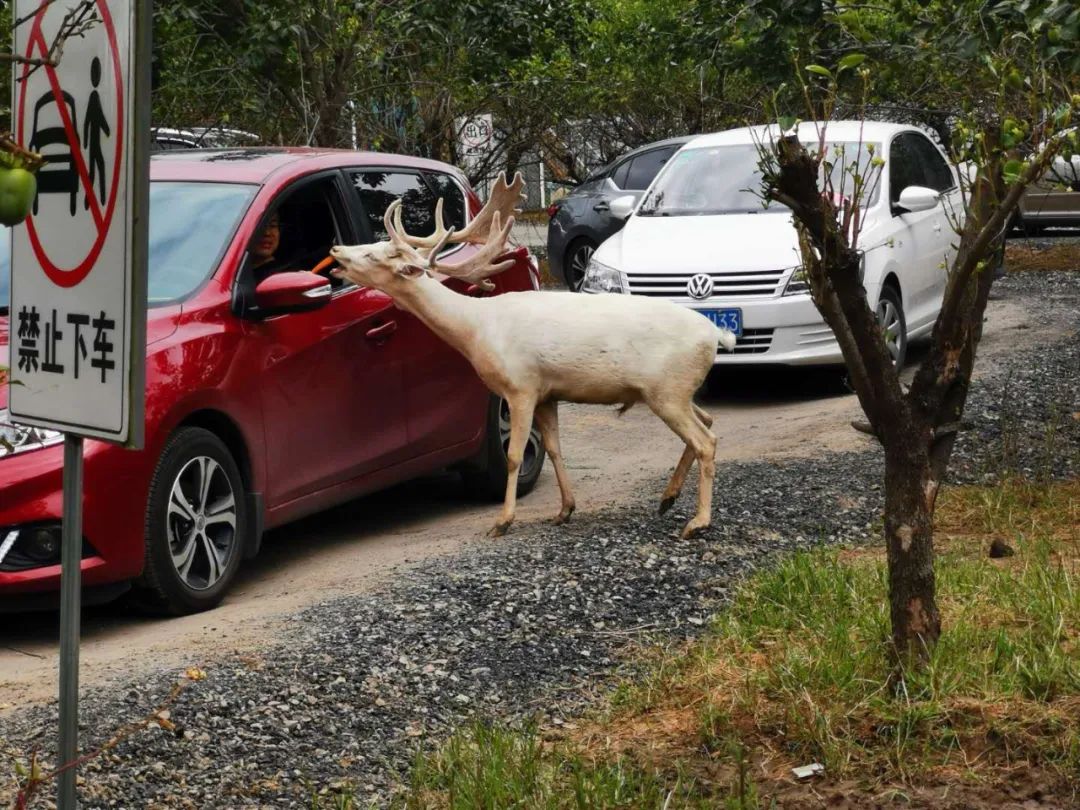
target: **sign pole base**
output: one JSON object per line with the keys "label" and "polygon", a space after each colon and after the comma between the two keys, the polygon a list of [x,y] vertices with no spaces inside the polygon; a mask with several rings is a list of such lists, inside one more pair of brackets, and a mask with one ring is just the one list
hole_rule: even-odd
{"label": "sign pole base", "polygon": [[64,440],[63,500],[61,566],[60,666],[59,719],[60,723],[57,767],[62,769],[58,777],[58,810],[77,810],[76,788],[78,741],[79,656],[81,605],[82,511],[83,475],[83,437],[67,433]]}

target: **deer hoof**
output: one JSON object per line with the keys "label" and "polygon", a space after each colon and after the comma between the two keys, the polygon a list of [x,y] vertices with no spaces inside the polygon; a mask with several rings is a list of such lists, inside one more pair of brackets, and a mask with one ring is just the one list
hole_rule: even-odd
{"label": "deer hoof", "polygon": [[568,522],[575,510],[575,506],[571,504],[571,506],[564,508],[554,520],[554,525],[562,525]]}
{"label": "deer hoof", "polygon": [[510,520],[505,522],[497,523],[488,531],[487,536],[494,538],[505,536],[511,524]]}
{"label": "deer hoof", "polygon": [[658,512],[661,516],[671,509],[675,502],[676,498],[675,496],[669,496],[662,499]]}
{"label": "deer hoof", "polygon": [[709,527],[709,524],[696,525],[690,522],[682,531],[681,536],[684,539],[696,539],[702,536],[707,528]]}

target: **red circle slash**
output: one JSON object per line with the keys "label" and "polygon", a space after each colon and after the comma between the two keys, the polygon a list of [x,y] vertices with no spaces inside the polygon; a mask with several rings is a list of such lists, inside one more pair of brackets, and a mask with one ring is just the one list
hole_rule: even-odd
{"label": "red circle slash", "polygon": [[[121,163],[123,155],[124,91],[115,28],[106,0],[95,0],[107,37],[112,57],[116,94],[117,115],[114,137],[115,151],[111,182],[106,207],[103,214],[92,187],[77,132],[69,116],[55,68],[49,65],[43,66],[63,125],[82,189],[88,201],[96,230],[96,238],[84,259],[74,267],[62,268],[55,264],[47,254],[37,230],[33,213],[26,220],[28,236],[36,257],[47,277],[60,287],[69,288],[78,284],[89,275],[101,253],[112,222],[119,187]],[[44,59],[47,55],[48,48],[41,30],[43,19],[49,5],[41,8],[34,20],[29,36],[26,57],[32,58],[35,47]],[[23,64],[18,103],[18,141],[25,144],[25,112],[30,64]]]}

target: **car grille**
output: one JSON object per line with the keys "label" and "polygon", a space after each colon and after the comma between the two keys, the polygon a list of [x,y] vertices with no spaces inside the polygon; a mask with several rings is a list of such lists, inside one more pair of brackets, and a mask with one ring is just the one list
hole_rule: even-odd
{"label": "car grille", "polygon": [[[768,351],[773,337],[774,329],[770,328],[763,329],[744,329],[742,335],[737,338],[734,354],[760,354]],[[725,350],[720,349],[717,354],[724,357],[728,354]]]}
{"label": "car grille", "polygon": [[[771,296],[776,292],[785,270],[759,271],[716,273],[710,273],[713,283],[713,292],[710,298],[722,298],[756,296]],[[672,298],[689,298],[686,285],[695,274],[641,274],[628,276],[628,280],[631,294]]]}

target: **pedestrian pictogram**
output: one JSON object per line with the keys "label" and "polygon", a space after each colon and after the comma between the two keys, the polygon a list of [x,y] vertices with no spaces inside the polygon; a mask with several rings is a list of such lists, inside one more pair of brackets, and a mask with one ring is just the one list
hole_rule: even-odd
{"label": "pedestrian pictogram", "polygon": [[95,56],[91,65],[91,82],[95,89],[91,91],[85,117],[83,141],[87,149],[89,161],[89,189],[85,199],[84,207],[89,208],[96,174],[100,189],[98,201],[104,204],[105,196],[105,168],[102,150],[102,135],[109,136],[110,130],[107,119],[102,107],[99,94],[97,90],[101,79],[101,61]]}

